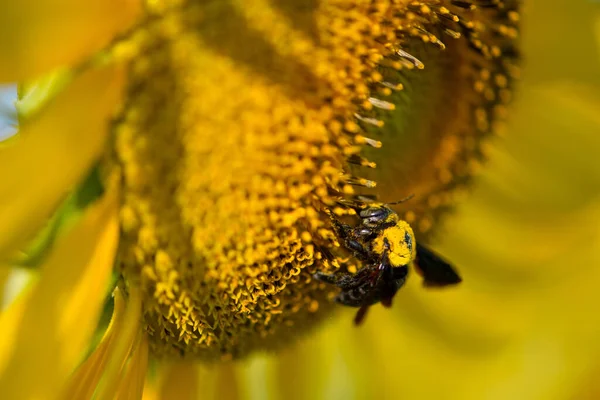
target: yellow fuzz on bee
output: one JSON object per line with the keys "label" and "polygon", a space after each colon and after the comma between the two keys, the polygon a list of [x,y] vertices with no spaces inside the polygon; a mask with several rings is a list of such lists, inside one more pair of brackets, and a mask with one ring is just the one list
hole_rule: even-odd
{"label": "yellow fuzz on bee", "polygon": [[375,240],[373,240],[372,249],[376,254],[383,254],[385,250],[388,250],[388,255],[391,266],[394,267],[404,266],[410,264],[416,256],[416,246],[411,245],[410,247],[405,239],[407,234],[411,239],[411,244],[416,242],[412,228],[404,221],[399,221],[396,225],[382,230]]}

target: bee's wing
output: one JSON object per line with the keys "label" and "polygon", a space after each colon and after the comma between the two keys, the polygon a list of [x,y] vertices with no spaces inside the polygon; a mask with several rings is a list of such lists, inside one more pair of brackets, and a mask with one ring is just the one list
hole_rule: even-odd
{"label": "bee's wing", "polygon": [[417,254],[415,262],[415,267],[423,277],[425,286],[443,286],[457,284],[461,282],[461,278],[452,266],[438,255],[428,248],[421,244],[417,243]]}

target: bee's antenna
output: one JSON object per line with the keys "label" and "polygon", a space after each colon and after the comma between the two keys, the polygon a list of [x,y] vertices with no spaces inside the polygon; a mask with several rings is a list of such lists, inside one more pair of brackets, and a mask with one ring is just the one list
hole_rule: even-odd
{"label": "bee's antenna", "polygon": [[414,193],[400,200],[393,202],[383,204],[386,206],[399,204],[407,201],[411,199],[416,195]]}

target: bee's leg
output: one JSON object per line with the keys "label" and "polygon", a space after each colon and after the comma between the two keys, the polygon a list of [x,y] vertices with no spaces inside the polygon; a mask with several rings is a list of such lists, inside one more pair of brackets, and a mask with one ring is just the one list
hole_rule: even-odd
{"label": "bee's leg", "polygon": [[383,284],[393,279],[394,269],[391,265],[389,261],[389,250],[385,249],[382,255],[381,260],[378,267],[379,272],[374,283],[374,286],[379,287]]}
{"label": "bee's leg", "polygon": [[337,284],[342,290],[336,297],[335,301],[340,304],[352,307],[360,307],[372,304],[373,285],[371,275],[373,274],[369,268],[360,270],[358,273],[352,275],[348,274],[340,279]]}
{"label": "bee's leg", "polygon": [[392,267],[389,261],[388,254],[388,250],[385,250],[381,261],[378,268],[379,272],[375,285],[378,289],[381,296],[380,303],[387,308],[391,307],[393,298],[397,292],[405,283],[408,272],[408,265]]}
{"label": "bee's leg", "polygon": [[[364,268],[355,274],[340,272],[331,274],[327,274],[320,272],[316,272],[313,276],[315,279],[323,282],[337,286],[343,290],[347,290],[364,284],[365,274]],[[344,303],[344,299],[338,299],[338,301]]]}
{"label": "bee's leg", "polygon": [[320,272],[316,272],[313,276],[315,279],[326,283],[338,286],[339,283],[342,278],[343,277],[339,277],[334,274],[327,274]]}
{"label": "bee's leg", "polygon": [[331,210],[325,208],[325,212],[326,212],[330,218],[332,222],[333,228],[337,237],[345,241],[350,235],[352,231],[352,227],[346,224],[341,223],[335,216]]}
{"label": "bee's leg", "polygon": [[354,318],[354,325],[359,326],[364,320],[369,309],[369,306],[362,306],[357,312]]}
{"label": "bee's leg", "polygon": [[363,241],[365,242],[369,242],[374,239],[378,235],[379,231],[373,230],[374,229],[363,227],[365,228],[358,228],[354,230],[354,236],[359,238]]}
{"label": "bee's leg", "polygon": [[326,210],[326,211],[330,218],[336,235],[343,245],[355,255],[355,257],[364,262],[369,262],[368,253],[366,249],[357,241],[352,238],[354,229],[350,226],[342,223],[339,220],[338,221],[330,210]]}
{"label": "bee's leg", "polygon": [[361,261],[365,262],[369,262],[370,260],[369,259],[368,252],[358,241],[351,239],[347,239],[344,243],[346,247],[347,248],[352,251],[352,252],[355,256],[357,258]]}
{"label": "bee's leg", "polygon": [[388,298],[383,298],[381,299],[381,303],[384,307],[389,308],[393,305],[392,304],[393,297],[386,297]]}
{"label": "bee's leg", "polygon": [[392,302],[394,297],[398,291],[404,284],[406,280],[408,273],[408,266],[402,266],[400,267],[395,267],[391,268],[391,280],[387,282],[384,288],[381,288],[382,296],[380,302],[384,307],[389,308],[392,306]]}
{"label": "bee's leg", "polygon": [[364,296],[366,295],[359,290],[361,289],[354,288],[346,290],[344,288],[335,298],[335,302],[342,305],[352,307],[362,307],[364,304]]}
{"label": "bee's leg", "polygon": [[379,285],[382,281],[386,282],[391,281],[397,281],[403,284],[406,279],[409,270],[407,265],[395,266],[391,266],[388,255],[389,250],[384,250],[382,258],[378,267],[379,273],[376,285]]}

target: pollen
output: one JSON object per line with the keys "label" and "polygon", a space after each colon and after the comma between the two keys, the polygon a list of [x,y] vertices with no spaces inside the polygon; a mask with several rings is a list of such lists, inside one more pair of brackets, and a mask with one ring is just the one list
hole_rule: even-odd
{"label": "pollen", "polygon": [[[495,67],[504,49],[478,33],[489,28],[496,36],[513,29],[515,8],[504,2],[453,1],[345,0],[278,2],[264,0],[166,1],[154,0],[146,5],[147,16],[138,27],[114,46],[113,54],[129,64],[127,98],[113,125],[112,144],[104,163],[106,174],[121,186],[121,237],[118,270],[129,285],[139,285],[144,295],[143,310],[144,324],[154,356],[212,359],[241,357],[254,350],[277,349],[313,326],[331,312],[331,288],[311,278],[316,271],[332,272],[340,268],[344,258],[327,212],[350,213],[344,202],[359,193],[380,187],[378,178],[368,177],[367,172],[381,169],[364,151],[386,151],[386,136],[398,126],[392,121],[404,116],[413,96],[421,97],[433,89],[410,78],[431,69],[457,68],[474,79],[461,98],[465,105],[478,104],[480,95],[491,89],[495,96],[473,111],[477,129],[488,130],[494,117],[490,104],[500,98],[494,94],[510,87],[511,77],[507,67]],[[444,154],[432,153],[427,161],[406,159],[407,169],[426,161],[447,170]],[[443,41],[461,41],[474,51],[459,59]],[[460,87],[434,88],[452,101]],[[457,136],[455,142],[448,138],[443,152],[452,151],[465,137]],[[411,147],[394,147],[388,150],[410,156]],[[485,81],[473,64],[491,71]],[[419,221],[424,212],[417,210],[413,220]],[[461,35],[444,35],[448,29]],[[439,119],[438,128],[448,123]]]}

